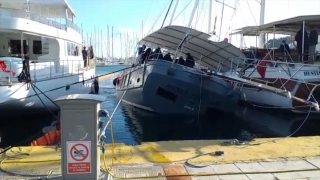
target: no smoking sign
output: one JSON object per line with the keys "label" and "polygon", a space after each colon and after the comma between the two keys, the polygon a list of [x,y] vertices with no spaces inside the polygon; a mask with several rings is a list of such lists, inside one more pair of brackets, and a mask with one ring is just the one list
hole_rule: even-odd
{"label": "no smoking sign", "polygon": [[68,153],[67,160],[68,174],[88,173],[91,173],[91,147],[91,142],[89,141],[70,141],[68,142],[67,143],[67,155]]}

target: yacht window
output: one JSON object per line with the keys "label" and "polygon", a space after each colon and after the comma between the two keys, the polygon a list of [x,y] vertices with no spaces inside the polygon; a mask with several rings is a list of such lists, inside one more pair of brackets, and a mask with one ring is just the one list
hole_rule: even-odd
{"label": "yacht window", "polygon": [[[14,56],[21,56],[21,40],[10,40],[11,55]],[[26,40],[23,41],[23,46],[24,54],[27,54],[27,47]]]}
{"label": "yacht window", "polygon": [[40,41],[33,41],[33,54],[42,54],[42,42]]}
{"label": "yacht window", "polygon": [[67,42],[67,46],[68,56],[71,56],[71,43]]}
{"label": "yacht window", "polygon": [[164,98],[173,102],[175,102],[177,98],[177,95],[169,91],[168,91],[161,87],[159,87],[156,93],[158,95]]}

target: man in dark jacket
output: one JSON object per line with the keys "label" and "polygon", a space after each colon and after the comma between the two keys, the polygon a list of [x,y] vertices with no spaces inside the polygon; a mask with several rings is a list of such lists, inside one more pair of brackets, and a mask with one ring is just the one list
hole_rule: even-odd
{"label": "man in dark jacket", "polygon": [[192,68],[194,67],[195,63],[194,59],[190,54],[190,53],[185,54],[187,55],[186,59],[185,66]]}
{"label": "man in dark jacket", "polygon": [[309,40],[309,53],[310,59],[314,61],[315,59],[316,61],[315,49],[316,51],[316,46],[318,43],[318,34],[317,29],[316,31],[314,27],[312,27],[312,29],[310,33]]}
{"label": "man in dark jacket", "polygon": [[82,55],[84,63],[84,67],[88,66],[87,65],[87,59],[88,55],[87,57],[87,51],[85,46],[84,46],[82,51]]}
{"label": "man in dark jacket", "polygon": [[[303,38],[303,26],[301,26],[301,28],[297,33],[295,37],[295,39],[297,43],[297,48],[298,52],[300,55],[300,61],[301,59],[303,60],[307,60],[308,55],[306,55],[308,52],[308,41],[309,37],[308,39],[308,34],[306,30],[304,30],[304,36]],[[304,38],[304,47],[303,47],[302,43],[303,39]],[[303,50],[303,55],[302,52],[302,48],[304,48]],[[301,58],[302,56],[303,58],[303,59]]]}

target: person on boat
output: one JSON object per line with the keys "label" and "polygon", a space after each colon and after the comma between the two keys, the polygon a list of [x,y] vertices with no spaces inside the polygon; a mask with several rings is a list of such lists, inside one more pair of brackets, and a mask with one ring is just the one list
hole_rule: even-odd
{"label": "person on boat", "polygon": [[312,29],[310,33],[309,40],[309,51],[310,59],[314,61],[315,59],[316,61],[316,46],[318,43],[318,33],[317,31],[313,26]]}
{"label": "person on boat", "polygon": [[[304,55],[307,53],[308,49],[308,34],[306,30],[305,29],[303,33],[303,27],[302,25],[300,29],[296,34],[295,39],[297,43],[297,48],[298,52],[300,55],[300,60],[302,59],[304,60],[302,61],[307,60],[308,55]],[[302,43],[303,39],[304,37],[304,49]],[[302,47],[303,49],[303,55],[302,52]]]}
{"label": "person on boat", "polygon": [[194,67],[195,63],[194,58],[192,57],[190,53],[185,54],[187,55],[186,59],[185,66],[192,68]]}
{"label": "person on boat", "polygon": [[138,48],[138,55],[141,55],[145,50],[146,46],[144,44],[143,46]]}
{"label": "person on boat", "polygon": [[87,65],[87,51],[85,46],[84,46],[82,51],[82,55],[84,63],[84,67],[88,66]]}
{"label": "person on boat", "polygon": [[153,51],[151,56],[150,59],[163,59],[163,55],[161,51],[161,48],[159,47],[157,48]]}
{"label": "person on boat", "polygon": [[288,44],[287,44],[285,40],[282,40],[282,42],[280,46],[279,45],[279,50],[284,53],[289,53],[291,51]]}
{"label": "person on boat", "polygon": [[139,63],[144,64],[145,61],[148,61],[149,57],[150,59],[151,52],[151,48],[148,48],[141,56],[141,62]]}
{"label": "person on boat", "polygon": [[181,65],[185,65],[185,61],[181,55],[179,58],[175,60],[175,63],[177,63]]}
{"label": "person on boat", "polygon": [[172,59],[170,53],[168,53],[163,57],[163,61],[164,60],[172,62]]}
{"label": "person on boat", "polygon": [[93,48],[91,44],[90,49],[90,59],[93,59],[94,57]]}

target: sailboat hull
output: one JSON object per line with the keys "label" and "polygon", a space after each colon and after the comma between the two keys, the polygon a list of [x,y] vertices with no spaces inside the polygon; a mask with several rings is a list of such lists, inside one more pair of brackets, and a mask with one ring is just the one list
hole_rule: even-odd
{"label": "sailboat hull", "polygon": [[220,79],[202,75],[201,73],[194,69],[178,65],[175,65],[175,68],[171,69],[171,63],[164,61],[151,61],[146,66],[142,65],[133,68],[124,73],[121,80],[117,86],[117,90],[119,97],[123,96],[122,101],[133,106],[149,111],[161,114],[178,115],[202,115],[216,110],[225,113],[234,113],[238,105],[238,100],[241,98],[240,91],[234,90],[232,85]]}

